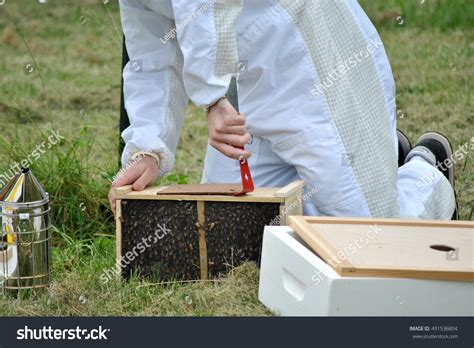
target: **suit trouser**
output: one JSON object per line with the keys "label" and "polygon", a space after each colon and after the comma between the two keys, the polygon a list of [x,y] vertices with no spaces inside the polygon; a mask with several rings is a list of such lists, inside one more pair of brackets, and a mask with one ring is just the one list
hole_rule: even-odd
{"label": "suit trouser", "polygon": [[[294,139],[299,141],[282,144],[272,144],[268,140],[258,137],[254,137],[254,142],[246,147],[254,155],[248,160],[256,187],[281,187],[295,180],[303,179],[306,183],[304,199],[304,215],[353,216],[369,217],[373,216],[365,203],[367,199],[362,192],[347,197],[346,191],[349,186],[351,191],[355,191],[351,179],[342,174],[338,177],[341,172],[338,167],[351,167],[351,158],[332,158],[330,153],[320,154],[314,152],[321,147],[316,146],[316,134],[312,137],[299,136]],[[399,216],[382,216],[427,219],[451,219],[455,206],[454,192],[447,179],[433,166],[421,159],[414,158],[398,169],[398,176],[395,183],[390,182],[391,178],[386,178],[388,187],[396,183],[398,197],[398,206]],[[203,183],[238,183],[240,179],[240,170],[238,161],[227,158],[212,147],[208,146],[202,180]],[[376,166],[381,164],[374,163],[371,165]]]}

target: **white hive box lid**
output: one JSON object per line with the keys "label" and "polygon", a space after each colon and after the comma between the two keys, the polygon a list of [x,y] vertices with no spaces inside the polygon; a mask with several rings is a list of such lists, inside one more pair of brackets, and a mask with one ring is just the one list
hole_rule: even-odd
{"label": "white hive box lid", "polygon": [[320,257],[342,276],[359,277],[384,277],[444,280],[474,281],[474,223],[466,221],[446,221],[346,218],[291,216],[288,223],[294,230],[313,250]]}

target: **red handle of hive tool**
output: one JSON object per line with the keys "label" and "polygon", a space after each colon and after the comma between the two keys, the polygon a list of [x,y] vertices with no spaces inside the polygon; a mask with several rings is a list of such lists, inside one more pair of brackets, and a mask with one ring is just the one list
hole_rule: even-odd
{"label": "red handle of hive tool", "polygon": [[[242,155],[240,160],[239,158],[240,167],[242,182],[242,191],[235,195],[242,195],[254,191],[254,186],[247,159],[243,156]],[[243,150],[245,148],[243,147],[237,147]]]}
{"label": "red handle of hive tool", "polygon": [[[254,185],[250,171],[247,159],[242,156],[239,159],[240,167],[242,182],[242,191],[235,194],[237,195],[242,195],[254,191]],[[228,100],[236,110],[239,113],[237,82],[234,76],[232,79],[226,96]],[[244,151],[244,147],[236,147]]]}

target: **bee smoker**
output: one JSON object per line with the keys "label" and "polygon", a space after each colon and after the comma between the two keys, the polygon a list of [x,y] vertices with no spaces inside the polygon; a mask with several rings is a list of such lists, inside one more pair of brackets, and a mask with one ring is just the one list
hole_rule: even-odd
{"label": "bee smoker", "polygon": [[29,168],[21,168],[21,172],[17,173],[9,182],[0,193],[1,220],[0,241],[0,290],[10,293],[18,293],[23,290],[34,290],[43,289],[49,286],[51,279],[51,235],[49,215],[50,208],[48,195],[43,189]]}

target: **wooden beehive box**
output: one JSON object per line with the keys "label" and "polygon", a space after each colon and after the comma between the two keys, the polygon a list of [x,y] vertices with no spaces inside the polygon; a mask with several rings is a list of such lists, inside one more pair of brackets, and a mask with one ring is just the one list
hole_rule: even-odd
{"label": "wooden beehive box", "polygon": [[129,186],[116,189],[117,204],[116,213],[116,239],[117,263],[120,267],[122,276],[128,278],[133,271],[141,276],[155,278],[162,280],[185,280],[206,279],[223,274],[245,261],[259,261],[260,257],[264,225],[285,225],[289,215],[302,215],[302,207],[303,181],[296,181],[282,188],[256,188],[254,192],[243,196],[234,196],[199,194],[162,194],[167,186],[151,187],[141,191],[132,191]]}
{"label": "wooden beehive box", "polygon": [[348,218],[291,216],[288,223],[300,237],[312,248],[315,253],[335,270],[340,276],[359,277],[407,278],[439,280],[464,281],[474,281],[474,223],[467,221],[445,221]]}

